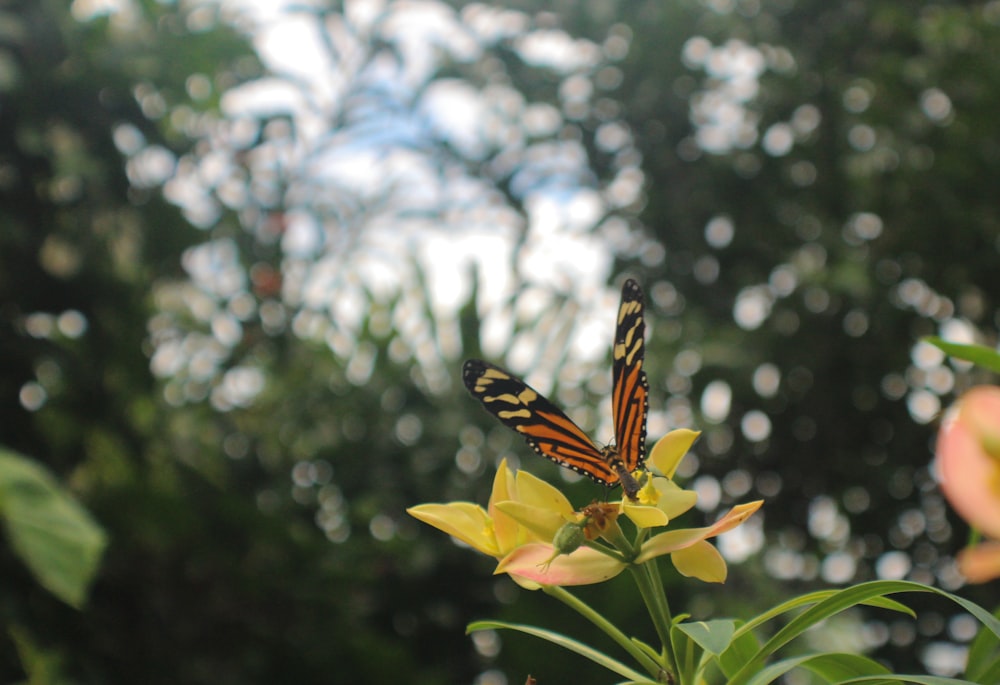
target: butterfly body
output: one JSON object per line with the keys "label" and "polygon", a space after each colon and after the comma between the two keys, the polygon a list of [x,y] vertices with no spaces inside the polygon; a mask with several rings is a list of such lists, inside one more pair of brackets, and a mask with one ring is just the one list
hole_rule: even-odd
{"label": "butterfly body", "polygon": [[648,412],[648,384],[642,368],[644,348],[644,329],[642,291],[634,280],[627,280],[623,288],[613,348],[613,389],[612,402],[616,440],[614,445],[599,447],[558,407],[519,378],[495,365],[476,359],[466,361],[463,368],[463,380],[470,393],[480,401],[486,409],[503,423],[522,435],[530,446],[541,455],[561,465],[586,475],[598,483],[609,486],[621,484],[626,495],[633,500],[640,487],[631,473],[642,466],[645,456],[646,419]]}

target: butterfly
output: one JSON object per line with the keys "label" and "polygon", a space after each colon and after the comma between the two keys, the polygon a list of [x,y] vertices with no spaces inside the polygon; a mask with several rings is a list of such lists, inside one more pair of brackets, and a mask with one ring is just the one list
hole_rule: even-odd
{"label": "butterfly", "polygon": [[565,413],[519,378],[497,366],[479,359],[466,360],[463,369],[463,381],[470,393],[481,402],[485,409],[504,424],[522,435],[536,452],[560,465],[584,474],[600,484],[612,487],[621,484],[626,496],[634,500],[640,487],[632,472],[641,467],[645,458],[645,439],[648,408],[648,383],[642,367],[644,356],[644,323],[643,293],[637,282],[629,278],[624,284],[618,313],[613,351],[613,384],[612,405],[614,422],[615,444],[600,448]]}

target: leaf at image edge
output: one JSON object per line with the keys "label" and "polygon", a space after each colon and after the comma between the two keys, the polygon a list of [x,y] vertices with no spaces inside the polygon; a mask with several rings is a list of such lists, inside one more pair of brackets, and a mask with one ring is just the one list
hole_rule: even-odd
{"label": "leaf at image edge", "polygon": [[34,461],[11,451],[0,448],[0,513],[12,547],[40,584],[61,600],[78,609],[85,601],[88,588],[94,577],[107,542],[106,534],[85,509],[63,489],[49,472]]}
{"label": "leaf at image edge", "polygon": [[970,344],[962,344],[949,342],[934,336],[929,336],[921,340],[935,346],[950,356],[970,362],[1000,374],[1000,353],[993,349],[985,346]]}

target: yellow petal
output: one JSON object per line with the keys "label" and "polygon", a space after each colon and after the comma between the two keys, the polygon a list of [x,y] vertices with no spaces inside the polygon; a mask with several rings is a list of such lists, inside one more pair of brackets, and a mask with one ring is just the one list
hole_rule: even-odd
{"label": "yellow petal", "polygon": [[728,531],[740,525],[745,521],[762,506],[764,500],[757,500],[732,507],[726,514],[715,522],[710,528],[712,531],[710,536],[718,535]]}
{"label": "yellow petal", "polygon": [[465,502],[454,502],[446,504],[423,504],[408,508],[407,512],[412,516],[447,533],[483,553],[495,557],[499,555],[499,550],[493,530],[493,524],[486,511],[476,504]]}
{"label": "yellow petal", "polygon": [[671,519],[678,517],[692,508],[697,503],[697,493],[690,490],[685,490],[672,481],[664,478],[654,478],[653,481],[659,496],[657,506]]}
{"label": "yellow petal", "polygon": [[627,566],[622,562],[591,548],[582,547],[570,554],[553,557],[555,551],[551,545],[540,543],[532,543],[518,548],[505,557],[497,567],[495,573],[508,573],[513,577],[548,585],[566,586],[598,583],[618,575]]}
{"label": "yellow petal", "polygon": [[495,475],[488,508],[489,515],[492,519],[498,554],[502,555],[525,541],[523,533],[516,521],[496,509],[495,503],[515,499],[517,491],[516,476],[508,467],[505,458],[499,466]]}
{"label": "yellow petal", "polygon": [[549,483],[525,471],[518,471],[516,475],[517,493],[517,500],[528,505],[556,513],[567,520],[573,515],[574,507],[560,490]]}
{"label": "yellow petal", "polygon": [[557,512],[515,501],[496,502],[496,509],[510,517],[529,532],[535,541],[546,542],[551,542],[557,531],[570,520]]}
{"label": "yellow petal", "polygon": [[668,531],[654,536],[645,542],[642,546],[639,554],[635,560],[636,563],[642,563],[658,556],[669,554],[690,546],[705,538],[707,528],[699,528],[697,529],[683,529]]}
{"label": "yellow petal", "polygon": [[763,504],[762,499],[733,507],[730,511],[711,526],[701,528],[683,529],[664,532],[652,537],[643,544],[639,554],[635,561],[640,563],[664,554],[668,554],[692,546],[697,542],[720,534],[732,529],[741,524]]}
{"label": "yellow petal", "polygon": [[624,501],[622,508],[625,514],[640,528],[649,528],[665,526],[669,523],[669,519],[668,515],[656,506],[635,504]]}
{"label": "yellow petal", "polygon": [[701,540],[692,545],[671,554],[671,560],[678,572],[687,577],[694,577],[705,582],[724,582],[727,576],[727,569],[726,562],[716,548],[708,542]]}
{"label": "yellow petal", "polygon": [[681,460],[699,436],[700,432],[687,429],[677,429],[664,435],[654,446],[650,452],[648,460],[657,470],[668,478],[672,478]]}

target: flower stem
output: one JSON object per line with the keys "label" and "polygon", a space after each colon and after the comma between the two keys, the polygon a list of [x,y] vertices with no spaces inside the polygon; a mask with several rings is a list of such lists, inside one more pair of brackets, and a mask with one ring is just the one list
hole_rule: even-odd
{"label": "flower stem", "polygon": [[654,661],[646,652],[641,649],[625,634],[603,616],[581,600],[560,586],[541,586],[544,592],[564,603],[599,628],[628,653],[648,672],[655,675],[662,669],[662,665]]}
{"label": "flower stem", "polygon": [[662,646],[661,651],[668,672],[677,674],[677,659],[670,636],[670,631],[672,620],[668,602],[664,592],[661,578],[654,559],[643,564],[629,566],[634,578],[645,603]]}

